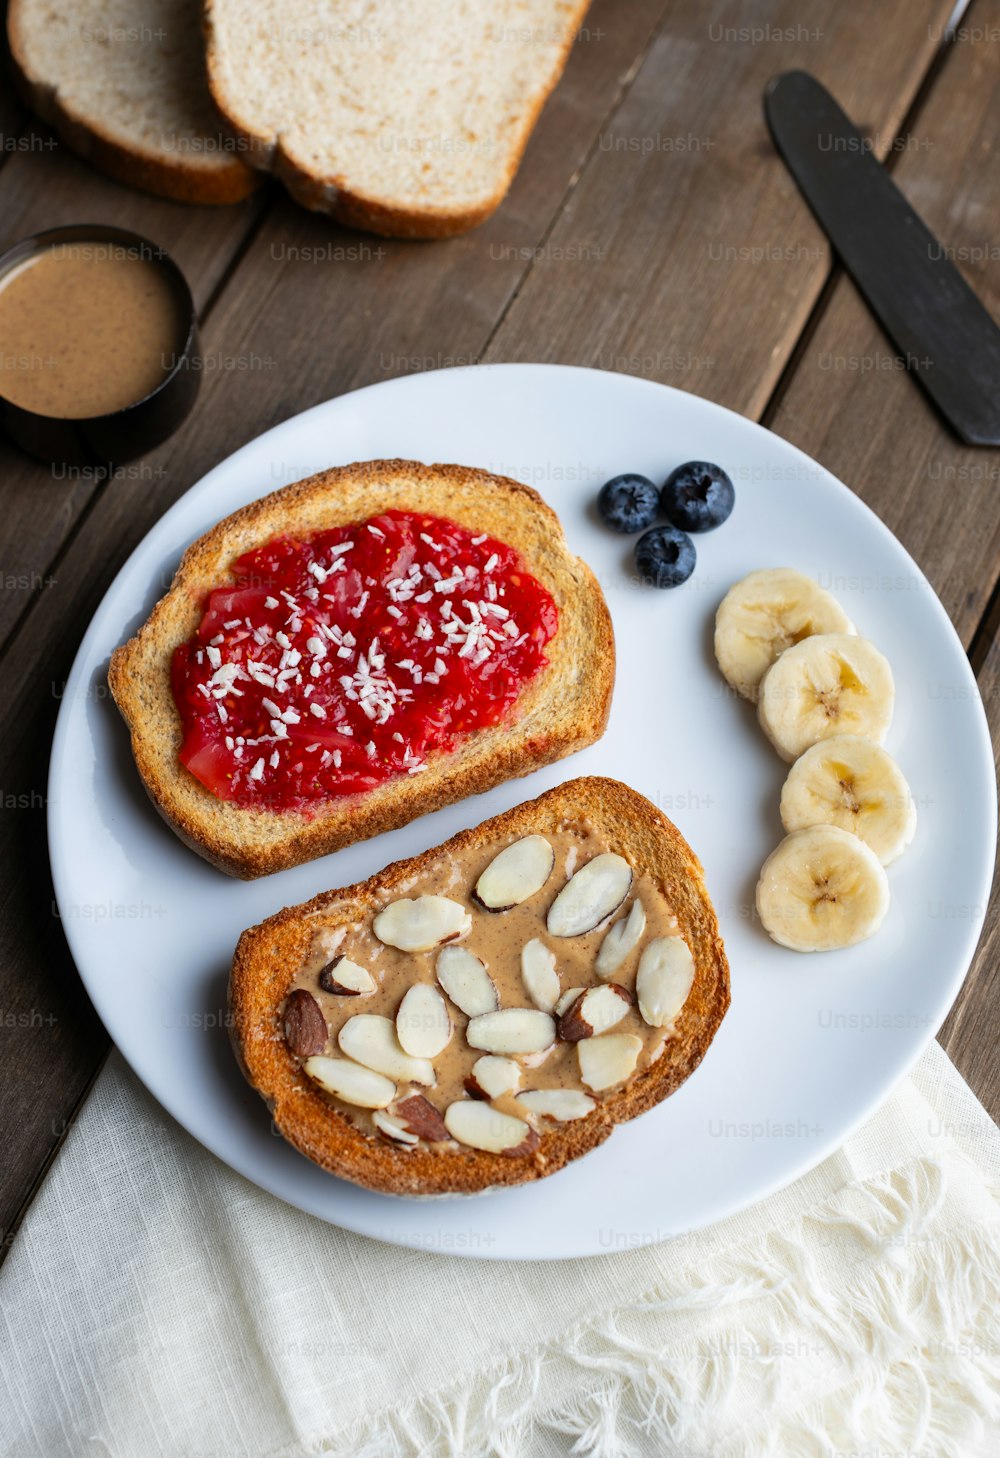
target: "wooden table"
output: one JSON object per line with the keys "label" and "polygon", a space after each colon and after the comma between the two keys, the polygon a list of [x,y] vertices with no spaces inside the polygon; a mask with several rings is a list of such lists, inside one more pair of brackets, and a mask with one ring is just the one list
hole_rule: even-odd
{"label": "wooden table", "polygon": [[[235,447],[296,412],[350,389],[409,371],[471,361],[558,361],[637,373],[702,394],[762,422],[820,460],[876,510],[926,570],[969,652],[994,727],[1000,734],[1000,453],[962,449],[893,360],[894,351],[843,274],[767,137],[760,101],[768,78],[793,66],[811,70],[834,91],[995,315],[1000,314],[1000,0],[974,0],[953,43],[942,44],[952,0],[602,0],[595,0],[562,82],[543,114],[507,202],[481,230],[448,243],[406,244],[348,234],[297,207],[274,185],[240,206],[213,210],[178,206],[116,186],[70,153],[7,99],[0,102],[0,246],[47,226],[93,220],[134,228],[162,244],[184,267],[198,300],[208,370],[195,413],[171,442],[111,480],[48,471],[0,442],[3,511],[0,610],[4,689],[0,702],[0,930],[4,951],[0,973],[0,1236],[5,1247],[100,1066],[108,1043],[70,960],[53,903],[45,836],[46,762],[61,691],[84,627],[126,555],[177,496]],[[997,1034],[1000,933],[995,899],[978,955],[940,1039],[987,1107],[1000,1111]]]}

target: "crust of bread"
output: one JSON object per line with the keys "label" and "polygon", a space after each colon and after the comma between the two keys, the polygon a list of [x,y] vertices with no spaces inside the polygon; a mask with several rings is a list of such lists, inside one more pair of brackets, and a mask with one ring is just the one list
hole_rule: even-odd
{"label": "crust of bread", "polygon": [[498,208],[508,192],[544,104],[560,80],[573,45],[575,33],[589,7],[591,0],[577,0],[573,23],[562,46],[559,60],[547,85],[538,90],[523,113],[519,133],[503,175],[492,195],[476,206],[467,208],[441,206],[406,207],[388,197],[370,196],[351,188],[344,176],[319,176],[301,167],[282,145],[281,137],[261,131],[228,94],[221,76],[213,14],[213,0],[205,0],[203,22],[206,40],[208,81],[213,98],[232,132],[245,144],[247,162],[276,176],[301,206],[330,214],[339,224],[383,236],[416,239],[437,239],[461,235],[485,222]]}
{"label": "crust of bread", "polygon": [[6,23],[15,85],[26,106],[60,135],[68,147],[116,181],[171,200],[193,204],[224,205],[241,201],[258,189],[262,180],[258,172],[236,153],[225,158],[225,165],[211,168],[194,166],[180,156],[173,158],[124,143],[95,117],[81,115],[64,101],[59,89],[33,73],[27,61],[27,47],[22,29],[24,0],[11,0]]}
{"label": "crust of bread", "polygon": [[[184,842],[226,873],[248,879],[282,870],[383,832],[568,755],[601,737],[606,726],[614,680],[615,656],[611,619],[599,586],[588,566],[569,552],[558,517],[533,489],[519,482],[466,467],[394,460],[361,463],[328,470],[267,495],[226,518],[187,550],[170,587],[138,634],[112,654],[109,671],[110,691],[129,726],[134,760],[153,803]],[[435,514],[496,537],[515,548],[558,604],[559,628],[545,651],[549,664],[522,690],[512,718],[472,734],[453,751],[430,755],[424,773],[392,780],[366,793],[321,803],[309,814],[248,808],[216,798],[178,761],[183,728],[170,686],[172,651],[197,631],[207,591],[231,581],[231,564],[238,556],[280,534],[305,535],[374,515],[391,508]]]}
{"label": "crust of bread", "polygon": [[[609,778],[585,777],[566,782],[413,858],[395,863],[366,881],[319,895],[306,904],[286,909],[242,934],[235,953],[229,985],[231,1039],[244,1074],[270,1107],[275,1126],[299,1151],[336,1176],[384,1193],[407,1196],[471,1194],[541,1179],[590,1151],[611,1135],[615,1126],[645,1112],[674,1092],[698,1068],[731,1001],[729,967],[700,862],[679,831],[654,805],[622,782]],[[567,1124],[546,1127],[534,1152],[514,1157],[463,1149],[400,1148],[361,1133],[305,1074],[283,1040],[278,1011],[319,927],[355,925],[373,911],[377,898],[419,875],[430,862],[509,836],[551,832],[573,820],[585,820],[641,874],[650,877],[666,897],[693,954],[695,970],[691,992],[677,1020],[675,1034],[658,1060],[619,1090],[600,1100],[593,1113]]]}

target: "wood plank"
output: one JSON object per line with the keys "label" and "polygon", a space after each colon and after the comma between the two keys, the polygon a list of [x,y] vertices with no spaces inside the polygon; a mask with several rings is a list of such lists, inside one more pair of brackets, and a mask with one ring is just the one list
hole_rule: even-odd
{"label": "wood plank", "polygon": [[[354,385],[451,360],[482,358],[505,310],[512,348],[533,330],[535,356],[546,357],[548,316],[539,299],[537,319],[517,294],[553,254],[547,243],[561,235],[563,199],[570,191],[569,217],[579,216],[581,189],[573,180],[601,165],[600,138],[663,7],[646,0],[624,8],[599,0],[589,19],[604,38],[576,46],[565,79],[545,113],[506,206],[485,228],[466,238],[429,246],[360,241],[282,202],[269,216],[208,319],[206,350],[276,360],[274,368],[215,373],[181,436],[149,460],[168,464],[169,476],[151,493],[110,487],[80,523],[55,567],[56,587],[38,594],[5,655],[6,703],[0,706],[5,781],[17,794],[39,793],[54,707],[48,682],[39,683],[39,661],[56,687],[65,675],[83,627],[121,559],[180,489],[249,435],[316,401]],[[749,404],[756,398],[749,376],[761,361],[775,374],[822,279],[823,259],[780,277],[774,309],[759,308],[760,271],[741,265],[704,272],[695,227],[686,251],[676,255],[673,299],[687,302],[685,340],[716,339],[745,362],[742,370],[714,375]],[[655,47],[659,79],[642,67],[644,94],[670,98],[671,110],[659,119],[663,136],[686,132],[692,99],[705,91],[705,68],[719,69],[729,90],[713,85],[717,111],[737,106],[745,121],[725,147],[760,125],[760,91],[768,73],[807,55],[775,44],[764,58],[755,46],[711,39],[708,26],[739,27],[746,12],[735,0],[706,12],[685,0],[667,10],[671,45]],[[0,1226],[17,1207],[53,1141],[50,1132],[85,1084],[99,1049],[89,1034],[74,1044],[60,1022],[52,1056],[43,1028],[34,1047],[0,1027],[0,1045],[15,1103],[3,1120],[10,1156],[0,1176]],[[889,126],[914,89],[928,53],[928,18],[944,16],[948,6],[891,0],[891,18],[869,37],[859,23],[845,31],[844,6],[828,0],[811,11],[811,23],[832,36],[833,84],[848,89],[859,68],[845,37],[864,50],[865,103],[882,127]],[[38,813],[17,832],[9,820],[0,821],[0,853],[16,864],[0,894],[0,941],[9,951],[0,974],[0,1005],[19,1011],[44,1003],[60,1018],[74,973],[55,936],[45,939],[46,960],[38,959],[36,921],[40,896],[21,847],[43,836]],[[692,171],[686,158],[680,195],[675,173],[648,173],[652,215],[662,217],[658,188],[694,217],[704,205],[716,217],[746,209],[763,235],[778,226],[801,254],[814,227],[794,198],[766,189],[771,222],[763,224],[753,157],[743,151],[735,169],[719,150],[700,154]],[[648,270],[623,236],[618,267],[601,292],[562,285],[562,308],[585,330],[587,310],[599,312],[616,347],[623,338],[633,350],[654,339],[666,273]],[[41,1049],[55,1078],[21,1097],[18,1068]],[[772,26],[800,25],[789,6],[776,3],[767,10]],[[564,332],[561,357],[591,359]],[[624,167],[613,172],[627,193],[635,181]],[[870,50],[882,40],[883,65],[870,64]],[[635,325],[623,336],[617,324],[623,310]],[[330,246],[359,250],[332,259]],[[691,79],[700,54],[702,85]],[[759,169],[777,166],[759,157]]]}
{"label": "wood plank", "polygon": [[[865,5],[802,6],[793,0],[753,10],[687,0],[673,8],[624,104],[610,123],[536,265],[488,351],[489,359],[562,361],[634,372],[691,390],[756,418],[763,410],[830,272],[829,246],[768,139],[761,96],[771,76],[799,66],[814,71],[871,134],[876,151],[884,154],[913,99],[934,53],[949,5],[902,0],[880,5],[877,20]],[[773,39],[747,40],[750,20]]]}
{"label": "wood plank", "polygon": [[[998,1038],[997,1029],[1000,1022],[1000,873],[1000,869],[995,876],[983,934],[969,974],[957,999],[939,1034],[939,1041],[992,1117],[1000,1122],[1000,1059],[997,1055]],[[1000,775],[1000,638],[1000,633],[995,638],[977,677],[979,691],[991,725],[996,767]]]}
{"label": "wood plank", "polygon": [[40,137],[33,138],[28,132],[26,116],[16,99],[12,88],[8,83],[0,88],[0,168],[12,157],[24,152],[52,150],[57,145],[54,138],[44,139]]}

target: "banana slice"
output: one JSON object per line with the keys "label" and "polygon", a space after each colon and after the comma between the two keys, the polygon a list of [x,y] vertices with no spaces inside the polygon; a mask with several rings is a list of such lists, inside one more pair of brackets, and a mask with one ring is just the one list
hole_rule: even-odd
{"label": "banana slice", "polygon": [[895,692],[891,668],[882,654],[867,639],[843,634],[825,634],[809,638],[782,653],[761,681],[757,712],[762,727],[779,754],[787,761],[794,761],[811,745],[835,735],[856,735],[881,744],[891,723]]}
{"label": "banana slice", "polygon": [[755,570],[731,588],[717,610],[714,645],[716,657],[723,676],[744,697],[756,702],[761,679],[779,655],[786,649],[813,635],[833,633],[853,634],[855,630],[843,608],[832,595],[804,574],[787,567]]}
{"label": "banana slice", "polygon": [[849,947],[871,936],[879,927],[889,907],[888,877],[874,852],[857,837],[834,825],[819,825],[788,834],[765,862],[756,889],[756,905],[762,924],[774,941],[797,952],[823,951]]}
{"label": "banana slice", "polygon": [[838,735],[813,745],[795,761],[782,789],[780,807],[781,820],[786,831],[791,832],[822,824],[835,825],[854,834],[873,850],[884,867],[897,858],[914,837],[917,811],[907,781],[891,756],[883,748],[855,735]]}

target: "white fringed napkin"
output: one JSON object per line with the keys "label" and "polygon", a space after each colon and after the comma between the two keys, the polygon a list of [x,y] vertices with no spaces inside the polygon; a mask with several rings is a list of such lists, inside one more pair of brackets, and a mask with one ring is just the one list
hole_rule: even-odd
{"label": "white fringed napkin", "polygon": [[549,1458],[570,1453],[596,1458],[971,1458],[1000,1452],[1000,1135],[940,1049],[933,1044],[909,1080],[841,1151],[791,1188],[710,1230],[653,1248],[558,1264],[498,1264],[399,1250],[335,1229],[281,1204],[230,1171],[170,1121],[113,1053],[0,1270],[0,1452],[13,1458],[290,1458],[315,1453],[347,1458]]}

